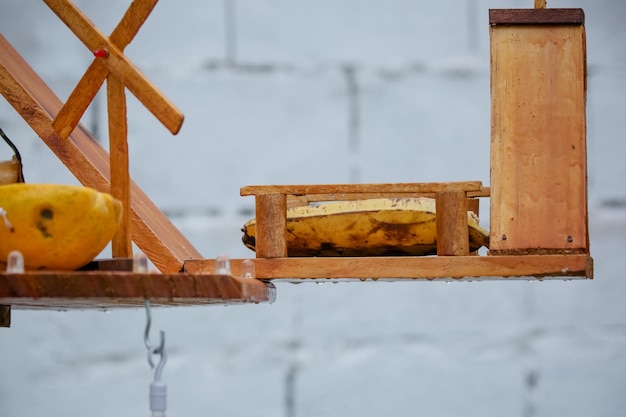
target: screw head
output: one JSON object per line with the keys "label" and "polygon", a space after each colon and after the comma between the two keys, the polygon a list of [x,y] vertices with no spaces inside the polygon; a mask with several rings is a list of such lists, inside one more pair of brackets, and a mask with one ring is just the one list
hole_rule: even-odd
{"label": "screw head", "polygon": [[93,53],[96,58],[104,58],[108,57],[109,53],[107,49],[103,48],[93,51]]}

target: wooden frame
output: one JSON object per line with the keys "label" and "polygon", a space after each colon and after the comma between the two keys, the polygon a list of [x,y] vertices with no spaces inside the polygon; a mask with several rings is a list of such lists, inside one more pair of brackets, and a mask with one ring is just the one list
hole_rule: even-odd
{"label": "wooden frame", "polygon": [[[587,199],[585,98],[586,94],[586,53],[583,10],[579,9],[545,9],[545,2],[536,2],[537,9],[490,10],[492,121],[491,150],[491,182],[490,193],[478,182],[431,184],[333,185],[319,186],[264,186],[242,187],[241,195],[254,195],[256,200],[256,276],[269,279],[318,278],[341,279],[347,278],[398,279],[466,279],[578,277],[593,278],[593,261],[589,254]],[[425,195],[436,198],[437,218],[437,257],[315,258],[288,258],[286,244],[286,208],[294,201],[329,201],[386,197]],[[470,197],[490,195],[490,249],[487,256],[468,256],[465,214]],[[185,263],[185,270],[192,272],[212,270],[213,260],[190,260]],[[231,261],[236,271],[238,261]]]}
{"label": "wooden frame", "polygon": [[[550,254],[482,256],[470,255],[466,246],[467,232],[466,201],[489,196],[489,189],[482,186],[480,181],[451,183],[375,184],[250,186],[241,188],[241,195],[253,195],[256,199],[257,217],[257,250],[255,262],[256,278],[274,280],[328,279],[337,281],[346,280],[400,280],[404,279],[445,280],[491,280],[505,278],[532,279],[563,278],[593,278],[593,261],[588,254]],[[430,196],[436,198],[438,213],[444,213],[443,221],[437,224],[438,255],[425,257],[402,256],[390,257],[320,257],[300,258],[286,256],[286,210],[291,200],[300,203],[308,201],[329,201],[389,197],[410,197]],[[185,262],[185,271],[191,273],[206,273],[215,270],[215,259],[193,259]],[[230,259],[233,274],[241,274],[242,259]]]}

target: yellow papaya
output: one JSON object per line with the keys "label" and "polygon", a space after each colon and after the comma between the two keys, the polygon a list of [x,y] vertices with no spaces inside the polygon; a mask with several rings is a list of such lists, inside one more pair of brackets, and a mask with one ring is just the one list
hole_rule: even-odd
{"label": "yellow papaya", "polygon": [[70,185],[18,183],[19,184],[0,185],[0,237],[0,265],[5,267],[8,254],[13,250],[19,250],[24,256],[25,270],[74,270],[88,263],[102,251],[114,236],[119,226],[122,214],[121,203],[110,195],[87,187]]}

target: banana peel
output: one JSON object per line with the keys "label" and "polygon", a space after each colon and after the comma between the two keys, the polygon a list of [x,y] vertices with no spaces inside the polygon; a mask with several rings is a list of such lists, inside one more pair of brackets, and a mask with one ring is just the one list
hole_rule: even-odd
{"label": "banana peel", "polygon": [[113,237],[119,226],[122,214],[121,203],[110,195],[87,187],[55,184],[36,184],[19,183],[15,184],[0,185],[0,255],[0,266],[6,267],[6,260],[9,253],[14,250],[19,250],[24,258],[25,270],[73,270],[79,268],[92,260],[103,250]]}
{"label": "banana peel", "polygon": [[[321,204],[316,206],[303,206],[287,209],[287,240],[288,256],[298,257],[321,256],[372,256],[433,255],[437,254],[435,199],[422,197],[420,198],[388,198],[338,202]],[[489,244],[489,233],[479,225],[477,216],[472,212],[468,212],[468,232],[471,252]],[[251,250],[255,250],[256,219],[252,219],[243,226],[242,242]]]}

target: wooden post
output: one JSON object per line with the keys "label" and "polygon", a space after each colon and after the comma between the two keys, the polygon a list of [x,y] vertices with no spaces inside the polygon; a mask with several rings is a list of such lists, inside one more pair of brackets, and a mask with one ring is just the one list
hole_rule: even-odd
{"label": "wooden post", "polygon": [[491,190],[490,253],[497,254],[588,253],[587,206],[586,130],[585,109],[586,83],[586,62],[584,16],[582,9],[518,9],[514,10],[490,10],[492,122],[491,143]]}
{"label": "wooden post", "polygon": [[452,191],[448,192],[441,192],[436,194],[436,215],[437,237],[437,254],[440,256],[460,256],[469,255],[469,241],[467,211],[467,197],[465,192],[461,191]]}
{"label": "wooden post", "polygon": [[131,201],[127,128],[126,98],[124,84],[115,76],[111,74],[107,80],[108,115],[109,134],[111,195],[122,202],[122,219],[116,235],[112,238],[112,257],[128,258],[132,257],[132,243],[130,229]]}
{"label": "wooden post", "polygon": [[255,248],[257,257],[262,258],[268,258],[287,257],[288,253],[286,234],[286,221],[287,199],[285,194],[272,193],[274,194],[261,194],[256,196],[256,243]]}

